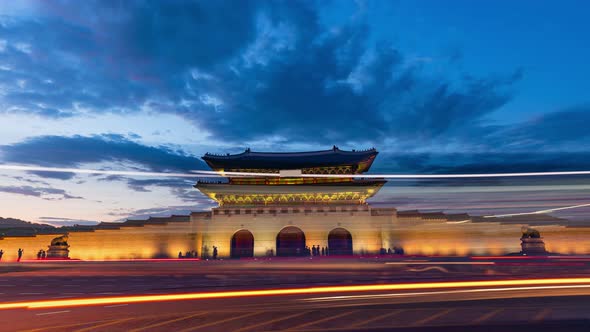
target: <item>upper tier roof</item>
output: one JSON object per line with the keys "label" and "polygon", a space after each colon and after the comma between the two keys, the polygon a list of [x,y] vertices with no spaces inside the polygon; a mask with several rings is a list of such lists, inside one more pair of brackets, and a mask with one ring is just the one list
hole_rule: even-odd
{"label": "upper tier roof", "polygon": [[[248,149],[239,154],[216,155],[207,153],[202,158],[213,170],[251,170],[255,169],[276,170],[304,169],[322,167],[352,166],[359,169],[362,172],[367,171],[378,152],[374,148],[362,151],[343,151],[334,146],[334,148],[329,150],[306,152],[254,152]],[[363,167],[357,167],[364,162]]]}

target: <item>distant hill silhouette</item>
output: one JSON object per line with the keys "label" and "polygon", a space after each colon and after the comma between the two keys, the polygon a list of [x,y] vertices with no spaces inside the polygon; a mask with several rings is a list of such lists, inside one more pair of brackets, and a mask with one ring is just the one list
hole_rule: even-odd
{"label": "distant hill silhouette", "polygon": [[33,223],[18,219],[12,218],[6,218],[0,217],[0,229],[21,228],[27,228],[42,229],[55,228],[55,227],[47,224],[43,224]]}

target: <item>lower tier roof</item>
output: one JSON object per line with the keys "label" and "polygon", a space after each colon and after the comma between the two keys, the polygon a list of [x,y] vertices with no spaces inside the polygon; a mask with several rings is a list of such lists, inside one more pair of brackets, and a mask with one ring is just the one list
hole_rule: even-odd
{"label": "lower tier roof", "polygon": [[221,206],[228,205],[242,205],[247,206],[256,205],[323,204],[364,204],[368,198],[372,197],[378,192],[385,182],[382,180],[376,180],[372,181],[362,181],[362,185],[352,183],[333,185],[328,184],[320,185],[274,185],[270,186],[258,185],[235,185],[223,183],[198,183],[195,187],[210,198],[218,202]]}

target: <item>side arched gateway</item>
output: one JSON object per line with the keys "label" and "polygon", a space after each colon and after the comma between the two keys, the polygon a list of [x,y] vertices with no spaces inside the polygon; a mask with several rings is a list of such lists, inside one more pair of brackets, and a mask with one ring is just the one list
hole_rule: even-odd
{"label": "side arched gateway", "polygon": [[231,243],[231,247],[230,258],[236,258],[253,257],[254,251],[254,239],[253,235],[250,231],[246,230],[239,230],[232,236]]}
{"label": "side arched gateway", "polygon": [[350,232],[343,228],[336,228],[331,231],[328,236],[328,245],[329,255],[353,255],[352,236]]}
{"label": "side arched gateway", "polygon": [[301,256],[305,255],[305,235],[302,230],[296,227],[290,226],[281,230],[278,234],[276,240],[276,255],[284,257],[291,256]]}

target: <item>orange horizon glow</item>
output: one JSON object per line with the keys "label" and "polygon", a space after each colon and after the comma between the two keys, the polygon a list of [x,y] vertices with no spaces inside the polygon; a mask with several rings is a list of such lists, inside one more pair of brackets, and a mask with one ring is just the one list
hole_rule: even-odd
{"label": "orange horizon glow", "polygon": [[223,298],[244,297],[290,295],[347,292],[360,292],[406,290],[435,289],[481,287],[514,286],[590,284],[590,278],[549,278],[544,279],[501,280],[481,281],[430,282],[420,283],[392,284],[366,285],[331,286],[277,289],[231,291],[151,295],[87,298],[52,300],[43,300],[22,302],[0,303],[0,309],[14,309],[23,308],[32,309],[112,304],[153,302],[187,300],[219,299]]}

